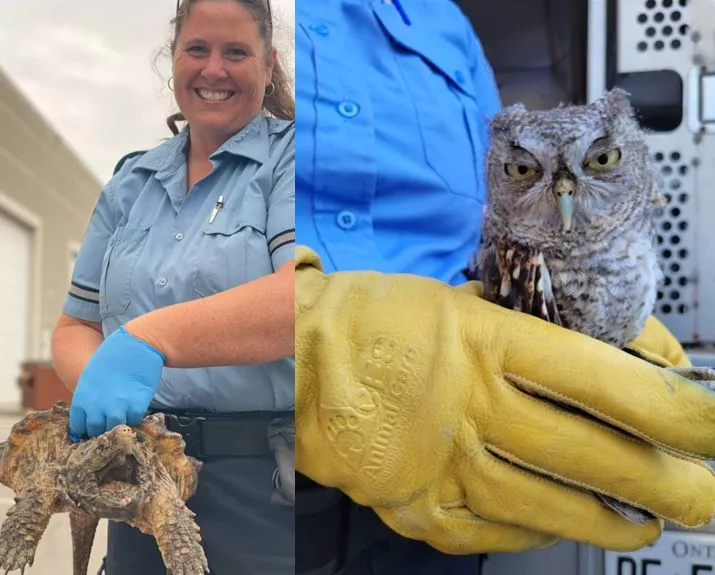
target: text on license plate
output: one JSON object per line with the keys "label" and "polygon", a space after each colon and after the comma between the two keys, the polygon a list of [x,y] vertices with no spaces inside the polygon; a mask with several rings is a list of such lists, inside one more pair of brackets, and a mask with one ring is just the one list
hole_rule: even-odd
{"label": "text on license plate", "polygon": [[715,574],[715,534],[692,533],[673,531],[665,531],[660,539],[653,544],[638,551],[625,553],[619,552],[606,552],[604,575],[700,575]]}

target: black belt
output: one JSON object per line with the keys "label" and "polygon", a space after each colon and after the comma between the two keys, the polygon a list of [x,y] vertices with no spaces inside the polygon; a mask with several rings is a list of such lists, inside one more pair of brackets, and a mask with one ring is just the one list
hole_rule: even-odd
{"label": "black belt", "polygon": [[246,457],[268,455],[272,453],[268,441],[268,425],[277,420],[294,419],[294,411],[264,411],[223,414],[168,411],[151,409],[150,413],[164,412],[166,426],[169,431],[180,433],[186,444],[185,453],[198,459],[209,457]]}

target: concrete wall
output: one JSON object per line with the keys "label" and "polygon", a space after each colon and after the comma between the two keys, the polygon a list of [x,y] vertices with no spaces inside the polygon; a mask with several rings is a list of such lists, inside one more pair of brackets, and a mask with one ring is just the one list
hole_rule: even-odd
{"label": "concrete wall", "polygon": [[102,185],[97,178],[39,114],[0,69],[0,209],[33,231],[33,244],[31,316],[28,320],[31,325],[30,359],[47,359],[49,355],[49,336],[60,313],[68,286],[72,251],[78,248]]}

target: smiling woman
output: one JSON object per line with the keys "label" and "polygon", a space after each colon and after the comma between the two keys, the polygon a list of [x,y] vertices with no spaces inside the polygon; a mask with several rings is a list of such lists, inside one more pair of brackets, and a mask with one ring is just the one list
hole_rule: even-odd
{"label": "smiling woman", "polygon": [[[153,149],[124,157],[98,200],[74,268],[72,283],[52,344],[57,373],[74,392],[69,424],[76,440],[101,434],[122,424],[137,425],[148,410],[166,413],[167,427],[185,436],[187,454],[204,460],[197,492],[187,504],[195,514],[212,573],[293,573],[294,557],[293,469],[294,343],[294,102],[274,44],[271,12],[265,0],[185,0],[178,8],[171,45],[174,94],[186,127]],[[110,575],[164,573],[155,540],[123,524],[110,523],[107,568]],[[201,575],[185,566],[184,575]]]}
{"label": "smiling woman", "polygon": [[[286,120],[294,119],[295,107],[287,77],[273,44],[273,26],[269,0],[235,0],[231,2],[218,2],[202,0],[183,0],[178,7],[174,25],[174,36],[169,46],[172,59],[173,76],[169,81],[181,112],[170,117],[167,122],[174,133],[178,132],[175,123],[185,119],[192,127],[192,145],[205,152],[214,150],[230,136],[244,126],[262,107],[274,117]],[[204,163],[203,168],[199,167],[197,177],[189,182],[197,181],[210,166]],[[234,5],[238,2],[244,8],[237,12]]]}
{"label": "smiling woman", "polygon": [[[256,99],[256,93],[265,90],[264,97],[261,102],[267,112],[277,118],[288,120],[293,120],[295,113],[295,106],[287,75],[280,57],[273,45],[274,24],[272,18],[269,0],[241,0],[240,2],[247,10],[247,14],[236,20],[217,20],[213,22],[205,20],[202,25],[211,26],[215,25],[230,33],[225,35],[229,42],[226,57],[231,61],[238,63],[248,58],[254,70],[246,70],[246,66],[233,68],[243,81],[244,86],[247,79]],[[177,72],[177,59],[187,50],[194,57],[206,57],[211,49],[196,38],[191,37],[195,30],[185,30],[190,12],[199,4],[206,0],[182,0],[177,6],[177,15],[173,22],[174,26],[174,36],[169,45],[175,76]],[[251,27],[246,16],[258,24],[258,38],[250,38],[250,34],[245,37],[247,44],[233,46],[230,43],[235,36],[230,26]],[[175,121],[186,120],[191,121],[189,113],[182,105],[181,95],[177,92],[176,101],[183,112],[168,118],[171,127]],[[260,69],[258,75],[253,74],[257,64]],[[192,40],[198,41],[197,45],[190,45]],[[263,80],[262,85],[256,84],[258,80]]]}

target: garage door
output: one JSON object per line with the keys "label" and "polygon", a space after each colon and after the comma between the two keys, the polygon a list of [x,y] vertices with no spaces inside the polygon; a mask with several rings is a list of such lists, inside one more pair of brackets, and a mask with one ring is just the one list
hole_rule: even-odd
{"label": "garage door", "polygon": [[32,233],[0,211],[0,303],[2,311],[0,317],[0,410],[19,409],[21,397],[17,383],[21,362],[28,358],[29,311],[30,293],[30,269]]}

